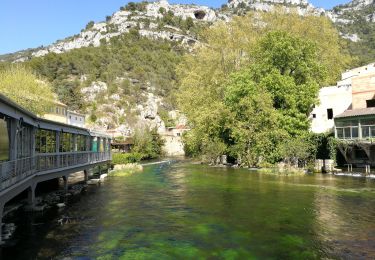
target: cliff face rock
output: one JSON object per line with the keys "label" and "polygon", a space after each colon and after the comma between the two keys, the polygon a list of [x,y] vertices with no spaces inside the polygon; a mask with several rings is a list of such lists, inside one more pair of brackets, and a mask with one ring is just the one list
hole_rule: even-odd
{"label": "cliff face rock", "polygon": [[367,22],[371,23],[375,22],[375,0],[354,0],[346,4],[334,7],[330,14],[334,17],[334,22],[345,24],[355,23],[359,19],[364,18]]}
{"label": "cliff face rock", "polygon": [[[165,125],[158,113],[159,107],[163,105],[163,98],[154,94],[152,87],[148,86],[145,87],[140,94],[143,98],[136,104],[132,104],[128,102],[121,91],[114,93],[109,93],[107,83],[99,81],[96,82],[93,82],[87,87],[81,89],[81,92],[85,100],[91,104],[95,104],[92,109],[97,118],[96,119],[93,125],[100,126],[104,129],[116,129],[125,135],[130,135],[134,133],[135,129],[147,127],[148,128],[156,128],[160,134],[166,131]],[[129,79],[121,79],[124,80],[131,80]],[[122,120],[125,118],[129,120]]]}
{"label": "cliff face rock", "polygon": [[[354,16],[364,17],[368,22],[375,22],[375,0],[354,0],[345,5],[341,5],[337,6],[331,10],[326,10],[322,8],[316,8],[310,3],[306,0],[230,0],[227,5],[231,8],[248,8],[253,10],[264,11],[270,11],[276,7],[281,6],[288,8],[292,8],[296,9],[299,14],[302,15],[314,14],[315,15],[324,15],[331,19],[334,23],[343,24],[350,24],[354,22]],[[358,37],[346,37],[347,39],[351,39],[358,40]]]}
{"label": "cliff face rock", "polygon": [[[346,4],[337,6],[331,10],[326,10],[314,7],[308,0],[229,0],[227,6],[228,10],[215,10],[206,6],[178,4],[170,4],[165,0],[153,2],[145,4],[144,9],[131,11],[123,9],[116,12],[104,22],[93,23],[77,35],[64,39],[45,47],[23,51],[10,55],[12,61],[22,62],[26,60],[30,57],[38,57],[43,56],[49,53],[63,53],[74,49],[91,46],[98,46],[103,42],[107,42],[112,38],[128,32],[133,29],[137,29],[140,35],[153,39],[158,39],[179,42],[186,47],[194,45],[198,40],[187,31],[183,32],[178,28],[172,28],[167,25],[160,26],[160,21],[169,12],[183,20],[191,19],[196,23],[204,23],[208,24],[213,23],[219,20],[229,21],[236,12],[236,10],[247,10],[270,11],[276,7],[282,6],[287,8],[292,8],[302,15],[314,14],[315,15],[325,15],[338,25],[346,25],[354,23],[360,18],[364,18],[368,23],[375,23],[375,0],[354,0]],[[358,41],[362,38],[349,35],[356,35],[356,32],[348,32],[342,30],[343,35],[350,40]],[[3,55],[8,59],[8,55]]]}
{"label": "cliff face rock", "polygon": [[306,0],[230,0],[228,3],[228,7],[233,8],[248,8],[254,10],[267,12],[271,11],[276,7],[280,7],[280,6],[288,8],[292,8],[296,10],[301,15],[314,14],[318,15],[327,13],[324,9],[315,7]]}
{"label": "cliff face rock", "polygon": [[193,19],[200,20],[208,22],[215,22],[218,18],[214,10],[210,8],[205,6],[191,5],[180,5],[182,4],[171,5],[165,0],[160,0],[162,1],[152,3],[147,5],[147,11],[145,14],[146,16],[154,18],[161,18],[164,16],[159,12],[160,8],[164,8],[167,12],[172,11],[174,15],[182,18],[183,19],[191,18]]}
{"label": "cliff face rock", "polygon": [[[197,41],[188,34],[184,34],[179,31],[166,26],[160,28],[158,24],[158,20],[162,19],[167,12],[171,12],[175,16],[185,20],[189,18],[196,22],[214,22],[219,19],[224,20],[230,19],[222,14],[218,14],[212,9],[206,6],[190,5],[180,5],[182,4],[172,5],[165,0],[160,1],[151,3],[146,5],[144,10],[140,11],[133,11],[121,10],[115,13],[105,22],[94,23],[77,35],[58,42],[31,53],[31,56],[38,57],[43,56],[49,53],[62,53],[74,49],[91,46],[95,47],[100,45],[102,41],[108,42],[110,38],[115,37],[128,32],[132,29],[138,29],[140,35],[154,39],[160,39],[180,42],[184,45],[189,45],[193,44]],[[24,61],[24,59],[20,59],[17,61]]]}

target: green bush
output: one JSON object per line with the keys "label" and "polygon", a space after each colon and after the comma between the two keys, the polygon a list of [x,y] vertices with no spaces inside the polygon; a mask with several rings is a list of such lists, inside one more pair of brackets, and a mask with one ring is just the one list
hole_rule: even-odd
{"label": "green bush", "polygon": [[135,152],[131,153],[114,153],[112,156],[112,162],[114,165],[119,164],[124,164],[140,162],[144,156],[140,153]]}

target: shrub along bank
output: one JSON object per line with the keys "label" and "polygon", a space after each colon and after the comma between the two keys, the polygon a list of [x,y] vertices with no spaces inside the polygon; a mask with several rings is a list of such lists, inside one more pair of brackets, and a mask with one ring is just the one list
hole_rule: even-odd
{"label": "shrub along bank", "polygon": [[164,143],[161,137],[157,132],[157,128],[151,129],[146,128],[144,129],[140,129],[136,131],[133,137],[134,144],[131,153],[114,153],[112,157],[112,163],[115,165],[121,164],[136,163],[142,161],[140,160],[153,159],[158,158],[164,155],[162,147],[163,147]]}

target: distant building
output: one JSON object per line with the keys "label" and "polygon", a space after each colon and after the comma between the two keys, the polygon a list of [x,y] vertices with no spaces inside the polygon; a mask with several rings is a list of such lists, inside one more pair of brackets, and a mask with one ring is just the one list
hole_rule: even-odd
{"label": "distant building", "polygon": [[124,138],[115,140],[111,143],[112,151],[116,152],[120,152],[125,153],[131,152],[133,145],[134,147],[134,142],[132,137],[126,137]]}
{"label": "distant building", "polygon": [[82,114],[72,111],[68,110],[67,113],[67,122],[68,124],[80,127],[84,127],[85,125],[85,116],[86,115]]}
{"label": "distant building", "polygon": [[182,136],[183,133],[190,130],[190,128],[184,125],[178,125],[174,127],[169,127],[167,128],[167,132],[164,134],[170,136],[174,136],[178,137]]}
{"label": "distant building", "polygon": [[346,75],[350,76],[352,89],[352,104],[350,108],[335,117],[335,137],[339,139],[347,140],[348,147],[340,147],[340,151],[346,162],[357,166],[364,165],[370,165],[375,166],[375,143],[372,142],[375,138],[375,63],[373,63],[350,71]]}
{"label": "distant building", "polygon": [[365,100],[370,99],[371,93],[374,94],[374,90],[368,89],[368,82],[370,75],[375,75],[375,63],[352,69],[342,73],[341,80],[337,82],[337,86],[325,87],[320,89],[319,94],[319,104],[316,105],[310,115],[311,123],[311,131],[315,133],[334,132],[334,118],[342,113],[355,107],[361,102],[366,102]]}
{"label": "distant building", "polygon": [[43,115],[43,118],[53,121],[63,123],[67,123],[67,105],[64,104],[58,101],[54,101],[53,103],[54,103],[49,112],[49,113]]}
{"label": "distant building", "polygon": [[53,101],[53,106],[47,114],[43,115],[43,118],[53,121],[71,125],[84,128],[85,126],[85,115],[74,111],[68,110],[68,106],[58,101]]}

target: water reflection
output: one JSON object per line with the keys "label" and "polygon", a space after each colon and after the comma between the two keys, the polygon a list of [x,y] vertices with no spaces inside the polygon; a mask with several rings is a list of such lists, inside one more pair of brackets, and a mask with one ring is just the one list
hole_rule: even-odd
{"label": "water reflection", "polygon": [[375,259],[375,223],[374,219],[375,213],[375,199],[365,199],[362,195],[370,190],[350,188],[346,190],[346,194],[328,193],[323,190],[318,190],[315,194],[316,216],[315,231],[324,245],[325,249],[329,254],[339,258],[354,259]]}
{"label": "water reflection", "polygon": [[[362,179],[344,178],[322,175],[289,177],[259,174],[245,170],[222,169],[184,163],[171,165],[155,165],[147,167],[143,173],[109,179],[102,187],[91,189],[75,203],[66,208],[63,212],[44,217],[45,225],[26,235],[22,242],[27,254],[19,250],[9,249],[3,251],[3,257],[11,259],[30,259],[30,255],[39,259],[73,257],[86,257],[96,259],[165,259],[188,258],[239,259],[273,259],[374,258],[375,224],[375,182]],[[61,227],[54,223],[63,214],[69,216],[75,221]],[[31,236],[38,236],[38,243],[32,242]]]}

